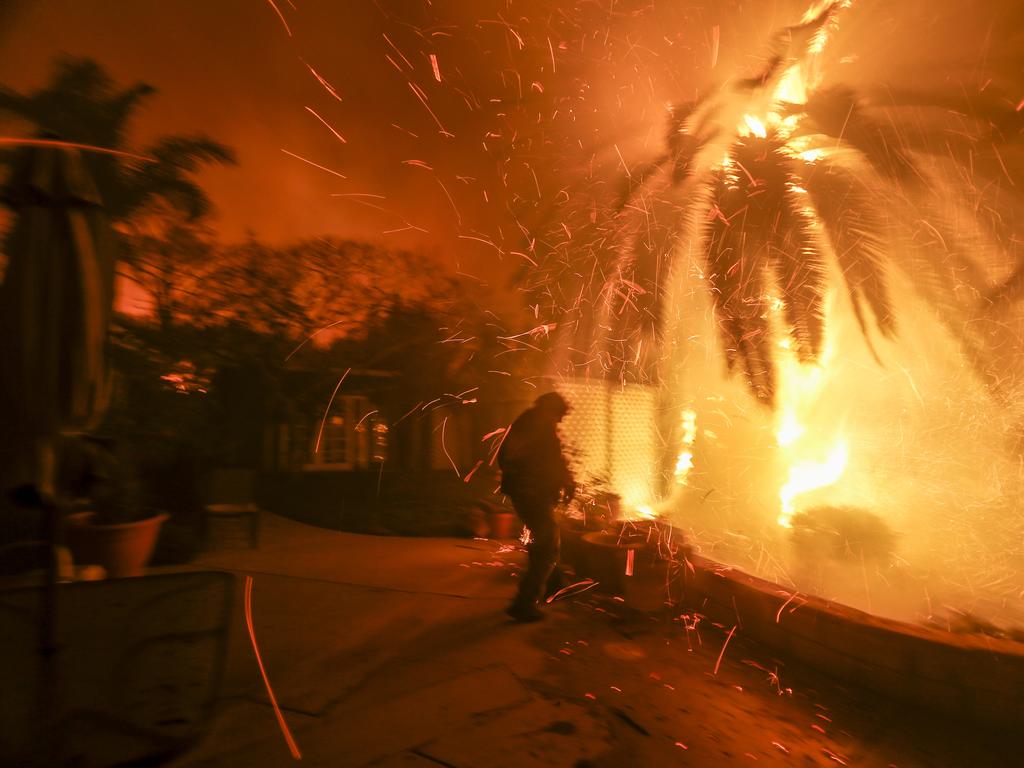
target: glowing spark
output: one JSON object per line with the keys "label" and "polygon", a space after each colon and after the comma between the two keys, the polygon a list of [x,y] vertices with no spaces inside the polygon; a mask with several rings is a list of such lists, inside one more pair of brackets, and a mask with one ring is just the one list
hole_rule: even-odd
{"label": "glowing spark", "polygon": [[446,416],[442,422],[441,439],[443,451],[451,464],[457,476],[462,477],[457,466],[449,452],[446,445],[445,432],[448,417]]}
{"label": "glowing spark", "polygon": [[722,647],[714,668],[713,674],[717,675],[718,670],[726,649],[735,631],[736,627],[735,625],[730,631]]}
{"label": "glowing spark", "polygon": [[500,434],[504,434],[507,430],[504,426],[484,435],[481,439],[482,443],[490,438]]}
{"label": "glowing spark", "polygon": [[456,216],[458,224],[461,226],[462,222],[462,218],[453,198],[443,183],[435,176],[435,180],[440,185],[446,196]]}
{"label": "glowing spark", "polygon": [[488,464],[489,466],[493,465],[502,446],[504,442],[508,435],[511,426],[511,422],[507,427],[503,429],[502,439],[495,448]]}
{"label": "glowing spark", "polygon": [[[780,623],[783,610],[795,599],[798,597],[798,593],[794,592],[780,607],[776,615],[776,623]],[[801,604],[804,604],[806,601],[801,600]]]}
{"label": "glowing spark", "polygon": [[534,267],[538,266],[537,262],[524,253],[517,251],[510,251],[511,255],[519,256],[529,262]]}
{"label": "glowing spark", "polygon": [[[842,765],[848,765],[846,758],[826,748],[822,748],[825,755],[834,761]],[[816,728],[825,734],[825,731],[819,727],[820,728]]]}
{"label": "glowing spark", "polygon": [[435,54],[430,54],[429,56],[436,81],[440,83],[442,79],[440,72],[437,58]]}
{"label": "glowing spark", "polygon": [[442,135],[448,136],[450,137],[455,135],[447,131],[444,126],[433,111],[428,105],[426,95],[413,82],[406,82],[414,94],[431,116],[440,129]]}
{"label": "glowing spark", "polygon": [[547,598],[545,602],[550,603],[564,596],[579,594],[597,586],[600,583],[586,578],[585,580],[572,584],[561,589]]}
{"label": "glowing spark", "polygon": [[425,228],[414,225],[408,222],[404,222],[405,226],[387,230],[383,230],[381,234],[393,234],[408,231],[417,231],[429,234],[429,230]]}
{"label": "glowing spark", "polygon": [[374,409],[365,414],[359,421],[356,425],[357,430],[365,421],[368,418],[374,414],[379,413],[379,409]]}
{"label": "glowing spark", "polygon": [[474,467],[468,472],[466,476],[462,478],[464,483],[469,483],[471,479],[476,472],[484,463],[482,459],[478,460]]}
{"label": "glowing spark", "polygon": [[328,128],[337,139],[343,144],[347,144],[347,140],[339,133],[322,117],[314,110],[311,107],[307,106],[304,108],[320,121],[324,126]]}
{"label": "glowing spark", "polygon": [[300,58],[303,63],[309,70],[325,90],[332,96],[340,102],[343,102],[342,98],[338,93],[336,89],[309,64],[304,60]]}
{"label": "glowing spark", "polygon": [[1002,155],[999,151],[994,142],[989,144],[990,145],[1005,176],[1012,186],[1016,186],[1003,160]]}
{"label": "glowing spark", "polygon": [[342,179],[348,179],[345,175],[311,161],[287,150],[282,148],[282,152],[312,166],[336,176]]}
{"label": "glowing spark", "polygon": [[414,69],[413,65],[390,39],[386,34],[382,34],[384,39],[391,47],[402,59],[408,66],[410,70]]}
{"label": "glowing spark", "polygon": [[458,235],[458,238],[461,239],[473,240],[482,243],[491,247],[500,252],[502,251],[495,243],[490,240],[481,237],[466,235]]}
{"label": "glowing spark", "polygon": [[315,445],[314,453],[318,453],[320,447],[321,441],[327,418],[336,396],[342,384],[352,369],[348,368],[338,381],[329,401],[322,420]]}
{"label": "glowing spark", "polygon": [[625,575],[629,577],[633,576],[634,571],[634,567],[635,551],[634,549],[627,550],[625,571]]}
{"label": "glowing spark", "polygon": [[302,755],[288,727],[271,686],[261,656],[256,639],[252,614],[252,592],[254,580],[251,575],[246,575],[244,598],[244,610],[247,627],[255,657],[271,703],[273,708],[280,728],[283,734],[291,754],[295,760],[302,760]]}
{"label": "glowing spark", "polygon": [[512,35],[516,38],[519,50],[522,50],[525,46],[524,40],[512,26],[503,20],[491,20],[483,19],[478,22],[481,24],[492,24],[501,26]]}
{"label": "glowing spark", "polygon": [[626,163],[617,145],[618,144],[613,144],[614,148],[619,158],[621,164],[627,176],[627,178],[632,179],[632,176]]}
{"label": "glowing spark", "polygon": [[296,353],[304,347],[307,343],[320,334],[339,325],[349,322],[349,319],[343,319],[329,324],[317,330],[302,341],[285,357],[285,362],[289,361]]}
{"label": "glowing spark", "polygon": [[292,33],[283,14],[273,0],[266,0],[273,9],[279,18],[287,33],[290,38]]}

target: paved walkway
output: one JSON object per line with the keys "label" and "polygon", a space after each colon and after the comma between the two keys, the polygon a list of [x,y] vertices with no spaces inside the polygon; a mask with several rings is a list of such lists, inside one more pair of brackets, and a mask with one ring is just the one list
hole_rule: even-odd
{"label": "paved walkway", "polygon": [[[260,550],[222,550],[208,554],[197,565],[253,576],[252,605],[254,629],[269,679],[305,764],[317,766],[455,766],[462,768],[561,766],[568,768],[679,765],[704,766],[750,765],[982,766],[1012,764],[971,727],[902,711],[805,672],[790,670],[741,637],[667,613],[657,616],[630,614],[615,601],[589,593],[551,606],[547,622],[515,626],[501,612],[515,588],[522,551],[490,541],[369,537],[319,529],[267,515]],[[228,668],[217,716],[207,739],[173,766],[282,766],[294,763],[261,680],[244,622],[241,577]]]}

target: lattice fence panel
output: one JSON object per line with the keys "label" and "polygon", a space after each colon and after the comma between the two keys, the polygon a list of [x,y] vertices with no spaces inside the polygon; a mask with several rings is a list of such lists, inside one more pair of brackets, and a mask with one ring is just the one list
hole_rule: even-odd
{"label": "lattice fence panel", "polygon": [[624,387],[603,382],[567,382],[559,385],[558,389],[571,404],[572,409],[562,424],[563,440],[572,457],[573,470],[580,482],[591,483],[598,479],[608,481],[629,508],[649,504],[657,497],[657,484],[659,445],[656,427],[656,393],[654,389],[635,385]]}

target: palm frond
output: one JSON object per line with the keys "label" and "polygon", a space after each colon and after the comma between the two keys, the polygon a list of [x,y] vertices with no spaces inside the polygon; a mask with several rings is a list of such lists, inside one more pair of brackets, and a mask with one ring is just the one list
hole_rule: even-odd
{"label": "palm frond", "polygon": [[127,166],[122,175],[121,196],[112,203],[115,214],[123,214],[138,209],[155,199],[163,199],[186,214],[192,220],[199,219],[210,211],[212,205],[205,191],[190,177],[207,164],[234,164],[234,154],[228,147],[204,137],[173,137],[163,138],[145,151],[156,161]]}
{"label": "palm frond", "polygon": [[1011,141],[1024,139],[1024,114],[1015,107],[1020,100],[998,92],[994,89],[979,91],[951,87],[944,90],[929,90],[905,88],[886,88],[883,93],[873,94],[867,91],[862,92],[866,103],[879,103],[901,108],[907,107],[933,109],[945,114],[958,114],[980,126],[982,130],[976,138],[991,140]]}
{"label": "palm frond", "polygon": [[844,279],[854,313],[863,335],[870,345],[870,334],[867,322],[868,312],[873,319],[875,326],[885,338],[892,338],[896,332],[894,310],[886,278],[886,252],[883,234],[887,228],[886,222],[868,190],[855,175],[837,164],[826,162],[802,180],[826,233],[838,267]]}
{"label": "palm frond", "polygon": [[237,162],[234,152],[227,146],[202,135],[193,136],[172,136],[164,137],[146,150],[147,154],[155,158],[160,165],[174,168],[181,172],[190,173],[196,172],[201,166],[209,164],[223,164],[232,165]]}
{"label": "palm frond", "polygon": [[833,20],[842,3],[836,1],[828,4],[815,17],[803,23],[782,28],[773,34],[769,42],[769,53],[765,65],[753,76],[739,81],[732,87],[741,92],[773,87],[791,65],[806,58],[813,46],[819,42],[829,22]]}
{"label": "palm frond", "polygon": [[145,83],[138,83],[114,95],[106,102],[107,108],[106,112],[111,124],[124,128],[128,125],[132,115],[136,112],[146,98],[156,93],[156,89]]}
{"label": "palm frond", "polygon": [[899,183],[914,184],[921,180],[920,173],[906,145],[905,140],[894,127],[873,119],[868,115],[856,93],[852,89],[840,86],[815,91],[804,105],[789,107],[806,115],[808,124],[804,130],[809,133],[819,133],[834,139],[840,140],[857,150],[882,177]]}
{"label": "palm frond", "polygon": [[804,363],[817,362],[821,352],[825,328],[824,310],[827,272],[818,233],[814,228],[812,215],[806,209],[806,193],[798,190],[792,183],[787,183],[784,205],[780,209],[775,229],[771,258],[783,304],[785,317],[798,360]]}
{"label": "palm frond", "polygon": [[775,140],[747,139],[737,143],[733,150],[733,161],[715,174],[712,216],[706,228],[706,257],[715,310],[728,370],[741,375],[755,398],[769,406],[774,405],[775,381],[768,297],[768,277],[771,264],[771,243],[775,236],[775,228],[784,206],[783,194],[785,173]]}
{"label": "palm frond", "polygon": [[113,84],[109,74],[93,59],[62,54],[55,61],[53,74],[51,78],[51,90],[65,92],[89,92],[96,93],[109,91]]}
{"label": "palm frond", "polygon": [[17,117],[24,117],[26,102],[26,97],[4,86],[0,86],[0,112]]}
{"label": "palm frond", "polygon": [[699,152],[711,137],[709,135],[693,134],[687,122],[697,106],[697,102],[686,102],[671,106],[669,122],[665,138],[667,151],[653,159],[642,164],[628,173],[624,181],[623,189],[616,203],[616,210],[621,210],[628,206],[635,196],[643,193],[652,180],[667,168],[671,168],[671,179],[674,184],[681,184],[691,175],[696,157]]}
{"label": "palm frond", "polygon": [[696,180],[692,177],[680,185],[674,184],[666,173],[660,176],[657,184],[652,184],[646,194],[633,196],[628,204],[619,209],[616,219],[614,252],[616,256],[610,269],[610,284],[604,291],[620,295],[623,301],[621,309],[632,314],[646,334],[653,334],[660,325],[663,276],[667,270],[673,248],[677,246],[684,223],[684,212],[690,196],[695,191]]}
{"label": "palm frond", "polygon": [[1006,307],[1020,299],[1024,292],[1024,260],[1021,260],[1009,275],[994,288],[987,293],[985,300],[988,304],[987,310],[992,314],[996,314],[1000,312]]}

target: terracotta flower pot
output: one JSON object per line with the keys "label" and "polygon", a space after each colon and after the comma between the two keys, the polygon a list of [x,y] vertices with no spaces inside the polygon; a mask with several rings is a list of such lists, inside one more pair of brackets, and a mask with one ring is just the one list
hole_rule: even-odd
{"label": "terracotta flower pot", "polygon": [[103,566],[110,578],[138,576],[143,574],[145,566],[152,555],[161,526],[168,516],[165,512],[136,522],[105,525],[94,524],[94,512],[81,512],[70,515],[66,520],[66,532],[67,542],[76,564],[97,564]]}
{"label": "terracotta flower pot", "polygon": [[488,516],[488,521],[490,529],[490,537],[494,539],[510,539],[518,536],[521,530],[521,525],[518,525],[518,517],[514,513],[503,511],[492,511]]}

